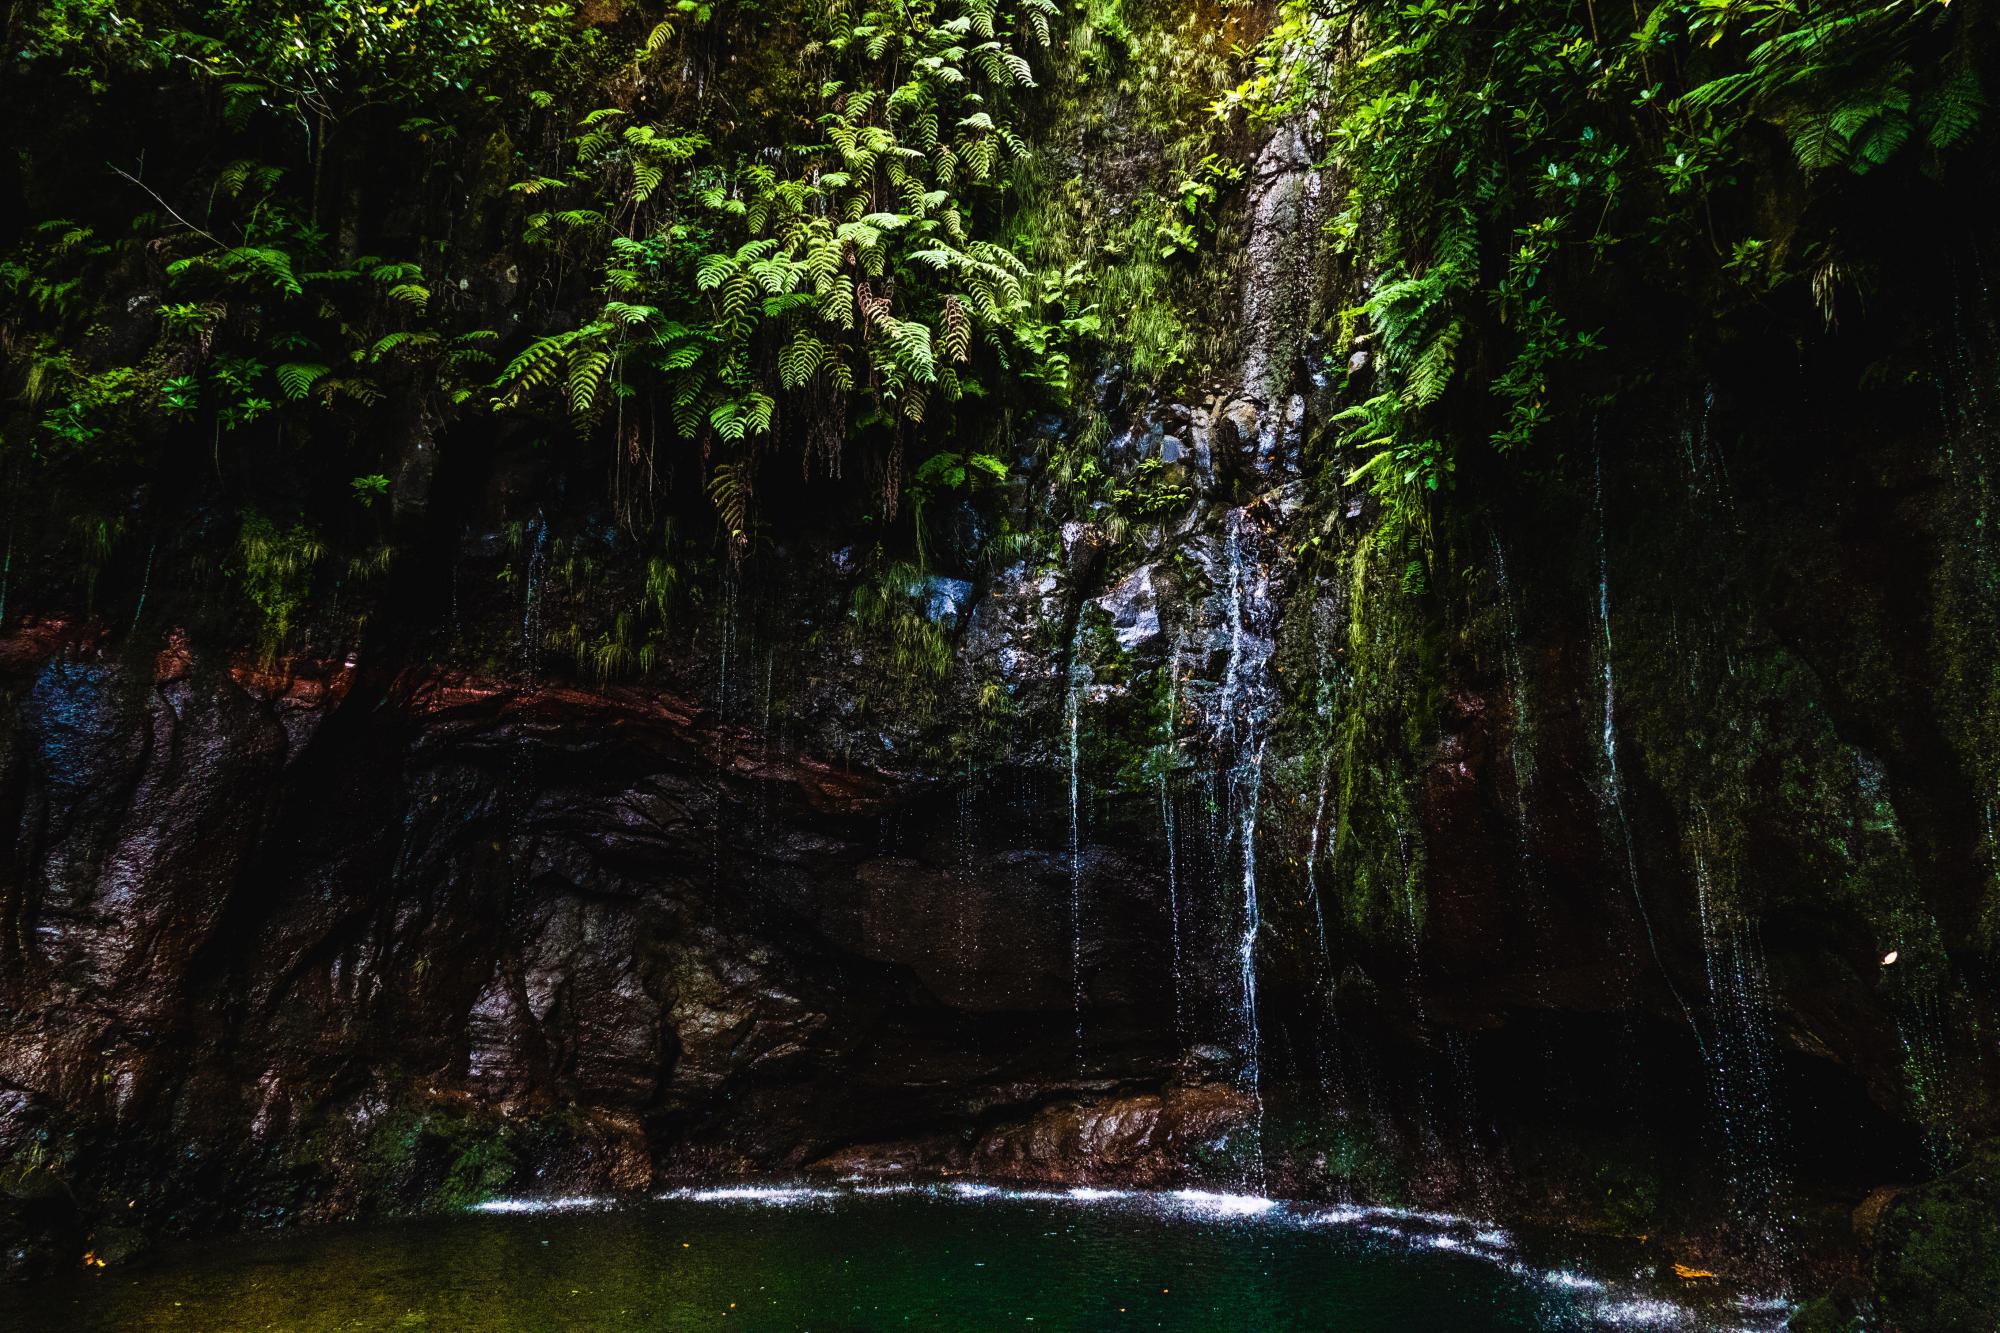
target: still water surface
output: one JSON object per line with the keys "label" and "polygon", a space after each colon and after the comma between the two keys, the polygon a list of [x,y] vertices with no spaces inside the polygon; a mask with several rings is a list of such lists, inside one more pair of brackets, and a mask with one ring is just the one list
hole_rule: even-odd
{"label": "still water surface", "polygon": [[450,1330],[872,1333],[895,1329],[1053,1333],[1058,1330],[1336,1330],[1340,1333],[1500,1333],[1513,1330],[1774,1328],[1783,1311],[1718,1300],[1701,1313],[1634,1273],[1618,1277],[1525,1257],[1510,1236],[1459,1218],[1379,1210],[1291,1207],[1239,1196],[1002,1191],[970,1185],[883,1191],[735,1188],[681,1191],[653,1202],[619,1205],[498,1203],[472,1215],[236,1238],[175,1250],[139,1267],[61,1281],[0,1299],[0,1327],[41,1330]]}

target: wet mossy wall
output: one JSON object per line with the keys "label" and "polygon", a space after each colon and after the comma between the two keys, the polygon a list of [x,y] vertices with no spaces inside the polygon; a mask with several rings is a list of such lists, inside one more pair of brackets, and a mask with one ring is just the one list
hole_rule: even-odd
{"label": "wet mossy wall", "polygon": [[[1065,18],[1027,120],[1035,146],[996,225],[1044,277],[1072,284],[1103,325],[1064,395],[998,379],[956,429],[910,447],[1000,459],[1005,476],[891,510],[886,457],[858,451],[838,478],[766,458],[750,542],[735,543],[710,501],[706,458],[671,459],[645,501],[657,523],[635,534],[609,442],[543,421],[439,424],[405,401],[325,429],[366,440],[399,494],[359,506],[323,437],[226,468],[200,449],[138,479],[10,491],[8,807],[25,832],[7,885],[14,1014],[31,1011],[32,919],[52,880],[38,827],[90,802],[64,788],[35,683],[52,663],[119,664],[132,720],[177,652],[273,687],[354,669],[353,694],[302,706],[339,719],[275,818],[306,818],[313,781],[341,784],[409,738],[366,720],[424,672],[563,695],[670,699],[714,729],[689,750],[720,774],[760,774],[802,757],[902,793],[879,839],[911,881],[971,883],[983,858],[1028,865],[1016,902],[1061,955],[1066,891],[1081,885],[1076,1017],[1048,978],[937,1083],[1021,1065],[1052,1087],[1070,1077],[1072,1018],[1103,1012],[1104,1082],[1158,1080],[1173,1059],[1234,1078],[1259,1055],[1273,1177],[1306,1191],[1479,1205],[1622,1233],[1691,1236],[1740,1264],[1789,1216],[1800,1250],[1851,1249],[1845,1214],[1868,1190],[1959,1169],[1995,1129],[1990,1068],[2000,786],[2000,571],[1990,544],[1991,402],[2000,359],[1980,272],[1992,231],[1971,209],[1937,222],[1938,250],[1887,257],[1873,306],[1831,330],[1789,309],[1710,347],[1699,312],[1663,307],[1644,375],[1522,456],[1472,456],[1420,535],[1350,476],[1363,460],[1334,418],[1372,387],[1352,311],[1381,275],[1327,252],[1323,126],[1218,121],[1207,112],[1273,17],[1268,6],[1090,3]],[[622,1105],[612,1133],[531,1097],[534,1131],[506,1130],[457,1051],[387,1081],[408,1097],[359,1137],[303,1113],[287,1179],[446,1205],[521,1185],[553,1141],[657,1161],[711,1126],[698,1102]],[[356,224],[406,235],[479,234],[496,284],[510,262],[509,127],[493,127],[429,195],[348,167]],[[751,923],[718,954],[797,927],[772,867],[739,850],[702,864]],[[923,985],[842,959],[812,984],[938,1026],[950,1009]],[[788,93],[791,65],[713,70],[717,136]],[[1241,1049],[1244,861],[1254,861],[1264,920],[1251,945],[1264,1022],[1260,1051]],[[453,800],[530,825],[537,769],[526,760]],[[342,816],[425,829],[422,784],[355,797]],[[586,710],[493,745],[624,746]],[[97,1103],[77,1107],[76,1176],[126,1133]],[[762,1141],[699,1150],[728,1169],[785,1160],[782,1115]],[[883,1138],[950,1121],[924,1094],[882,1120]],[[780,1057],[839,1069],[834,1039],[811,1033]],[[564,861],[508,901],[527,905],[585,872]],[[460,299],[498,323],[511,297],[476,284]],[[67,188],[47,163],[21,177],[35,200]],[[766,809],[717,781],[711,812]],[[478,883],[516,837],[498,817]],[[956,868],[928,848],[953,810]],[[41,412],[15,399],[10,451]],[[110,309],[103,339],[142,337]],[[395,910],[450,917],[415,893]]]}

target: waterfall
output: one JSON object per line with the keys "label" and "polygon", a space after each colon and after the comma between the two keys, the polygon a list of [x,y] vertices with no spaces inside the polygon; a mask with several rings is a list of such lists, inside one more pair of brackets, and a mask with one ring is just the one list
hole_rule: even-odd
{"label": "waterfall", "polygon": [[1075,1027],[1075,1060],[1080,1073],[1084,1063],[1084,999],[1082,915],[1083,899],[1080,824],[1080,726],[1082,702],[1092,674],[1083,659],[1083,624],[1081,613],[1072,639],[1067,679],[1066,720],[1068,768],[1071,973]]}
{"label": "waterfall", "polygon": [[1159,773],[1159,796],[1166,860],[1170,924],[1172,980],[1176,1035],[1184,1041],[1186,1037],[1185,1003],[1183,985],[1183,962],[1176,826],[1172,787],[1172,777],[1176,753],[1180,666],[1184,639],[1176,636],[1168,665],[1164,750]]}
{"label": "waterfall", "polygon": [[1315,810],[1309,836],[1305,886],[1307,901],[1313,915],[1319,980],[1323,987],[1330,984],[1332,970],[1325,915],[1317,880],[1317,866],[1323,842],[1331,772],[1331,753],[1322,753],[1319,769]]}
{"label": "waterfall", "polygon": [[977,955],[977,936],[970,906],[976,879],[976,860],[974,852],[977,826],[976,811],[976,782],[973,756],[968,752],[965,758],[964,776],[957,795],[957,862],[953,874],[962,889],[956,896],[958,907],[954,945],[954,958],[961,971],[971,970]]}
{"label": "waterfall", "polygon": [[[1531,833],[1531,792],[1536,780],[1533,722],[1529,693],[1530,684],[1522,644],[1520,620],[1507,567],[1505,549],[1496,530],[1489,534],[1494,563],[1494,576],[1503,614],[1504,632],[1504,660],[1514,737],[1507,750],[1515,789],[1515,802],[1523,872],[1529,870]],[[1600,615],[1608,609],[1608,579],[1604,579],[1600,588]]]}
{"label": "waterfall", "polygon": [[[1685,837],[1694,888],[1702,952],[1705,1020],[1704,1069],[1719,1133],[1731,1221],[1744,1250],[1770,1269],[1782,1266],[1785,1243],[1780,1219],[1785,1183],[1776,1163],[1780,1135],[1774,1080],[1776,1058],[1772,1016],[1775,1009],[1758,921],[1745,907],[1732,860],[1715,852],[1725,847],[1702,800],[1689,792]],[[1730,542],[1741,533],[1726,459],[1712,429],[1716,390],[1708,385],[1682,438],[1686,468],[1686,521],[1690,532],[1709,530],[1713,541]],[[1675,615],[1673,642],[1685,660],[1677,675],[1684,684],[1687,715],[1700,717],[1721,685],[1703,666],[1717,659],[1719,605],[1704,597],[1687,616]],[[1725,651],[1719,658],[1724,676],[1733,672]]]}
{"label": "waterfall", "polygon": [[[1774,1057],[1770,1016],[1773,1005],[1761,942],[1754,920],[1732,905],[1716,883],[1709,861],[1697,845],[1692,856],[1704,950],[1704,969],[1713,1028],[1706,1065],[1724,1141],[1725,1161],[1737,1224],[1768,1255],[1775,1253],[1781,1244],[1777,1215],[1782,1187],[1774,1163],[1777,1115],[1772,1080]],[[1707,814],[1697,806],[1693,816],[1705,830]]]}
{"label": "waterfall", "polygon": [[128,628],[128,635],[135,634],[142,616],[150,585],[150,574],[156,550],[156,543],[149,546],[134,614]]}
{"label": "waterfall", "polygon": [[1343,1058],[1339,1042],[1338,979],[1333,966],[1323,897],[1319,887],[1317,869],[1325,839],[1328,799],[1331,783],[1331,749],[1322,752],[1317,783],[1317,794],[1308,843],[1305,882],[1306,898],[1312,913],[1316,956],[1314,990],[1318,1006],[1316,1040],[1320,1062],[1320,1087],[1332,1110],[1342,1112],[1346,1081],[1341,1069]]}
{"label": "waterfall", "polygon": [[1268,711],[1268,683],[1263,677],[1270,653],[1269,641],[1253,635],[1246,621],[1246,604],[1252,595],[1242,539],[1249,520],[1245,509],[1231,510],[1225,525],[1224,551],[1229,573],[1225,605],[1229,650],[1218,705],[1217,724],[1227,760],[1228,809],[1234,817],[1241,902],[1241,932],[1237,948],[1239,975],[1239,1028],[1243,1051],[1242,1077],[1255,1107],[1251,1155],[1253,1184],[1262,1184],[1264,1115],[1261,1079],[1261,1039],[1256,951],[1262,920],[1258,894],[1257,825],[1263,778],[1264,745],[1262,730]]}
{"label": "waterfall", "polygon": [[1601,732],[1601,750],[1605,773],[1604,799],[1614,818],[1626,866],[1628,883],[1654,963],[1691,1031],[1705,1063],[1708,1055],[1701,1030],[1665,964],[1641,888],[1634,841],[1623,799],[1616,740],[1616,695],[1609,585],[1608,546],[1603,498],[1603,474],[1601,453],[1595,464],[1594,506],[1597,523],[1598,582],[1597,615],[1601,633],[1603,706]]}
{"label": "waterfall", "polygon": [[1240,779],[1248,791],[1238,793],[1241,882],[1243,897],[1243,928],[1238,950],[1241,994],[1241,1015],[1245,1060],[1242,1076],[1256,1106],[1251,1159],[1253,1184],[1262,1186],[1264,1110],[1261,1081],[1261,1034],[1259,1024],[1257,975],[1255,952],[1262,921],[1257,882],[1256,826],[1262,782],[1263,748],[1259,743]]}
{"label": "waterfall", "polygon": [[718,635],[718,681],[716,693],[718,719],[726,723],[732,717],[732,658],[736,648],[740,578],[732,561],[725,568],[723,576],[724,590],[723,620]]}
{"label": "waterfall", "polygon": [[529,525],[533,536],[526,572],[520,648],[524,670],[531,678],[536,675],[544,638],[542,622],[542,597],[548,562],[547,550],[549,527],[545,516],[539,512]]}
{"label": "waterfall", "polygon": [[[1905,958],[1889,971],[1899,972],[1895,985],[1896,1002],[1894,1022],[1903,1057],[1905,1092],[1923,1130],[1926,1153],[1936,1171],[1948,1170],[1960,1160],[1962,1148],[1960,1132],[1953,1113],[1944,999],[1936,978],[1917,959]],[[1936,924],[1933,919],[1925,933],[1935,937]]]}

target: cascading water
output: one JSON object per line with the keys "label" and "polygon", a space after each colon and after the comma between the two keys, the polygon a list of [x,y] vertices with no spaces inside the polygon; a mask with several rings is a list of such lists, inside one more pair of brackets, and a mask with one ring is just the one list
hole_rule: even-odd
{"label": "cascading water", "polygon": [[1324,838],[1331,773],[1331,753],[1322,754],[1317,781],[1317,792],[1308,843],[1305,885],[1306,898],[1313,917],[1317,975],[1315,979],[1318,987],[1330,993],[1332,968],[1325,913],[1318,883],[1318,863]]}
{"label": "cascading water", "polygon": [[1082,703],[1092,676],[1083,655],[1083,626],[1081,614],[1072,640],[1068,671],[1065,715],[1068,767],[1071,976],[1075,1026],[1074,1055],[1079,1072],[1084,1066],[1084,1007],[1085,997],[1083,935],[1083,884],[1080,803],[1081,748],[1080,744]]}
{"label": "cascading water", "polygon": [[[1525,880],[1531,878],[1532,793],[1536,779],[1533,716],[1530,706],[1529,683],[1518,613],[1504,548],[1497,531],[1490,534],[1495,582],[1503,615],[1504,635],[1503,648],[1513,735],[1507,749],[1514,789],[1519,848]],[[1603,589],[1600,606],[1608,601],[1608,589]]]}
{"label": "cascading water", "polygon": [[[953,871],[960,884],[969,888],[976,880],[978,829],[978,785],[972,756],[968,753],[965,762],[964,776],[957,795],[957,862]],[[970,969],[977,956],[977,924],[968,908],[974,896],[968,892],[960,896],[960,910],[955,923],[954,958],[960,969]]]}
{"label": "cascading water", "polygon": [[1261,1184],[1264,1118],[1257,957],[1262,914],[1258,893],[1257,829],[1265,752],[1263,730],[1269,711],[1270,686],[1266,674],[1272,644],[1249,623],[1253,613],[1261,625],[1269,622],[1268,593],[1260,578],[1254,587],[1243,541],[1253,530],[1247,511],[1236,508],[1226,518],[1223,547],[1229,577],[1223,605],[1229,642],[1216,719],[1218,738],[1225,756],[1228,805],[1237,844],[1236,866],[1241,897],[1241,929],[1237,949],[1239,976],[1238,1019],[1243,1058],[1242,1079],[1255,1105],[1249,1156],[1252,1184]]}
{"label": "cascading water", "polygon": [[149,545],[139,592],[133,616],[128,629],[128,634],[136,631],[142,617],[150,585],[150,580],[157,543]]}
{"label": "cascading water", "polygon": [[[1489,533],[1496,587],[1503,616],[1503,656],[1512,729],[1506,749],[1513,791],[1517,869],[1537,966],[1534,983],[1537,993],[1547,997],[1550,971],[1555,963],[1552,924],[1546,899],[1547,881],[1537,848],[1538,836],[1535,808],[1540,771],[1538,759],[1539,734],[1518,594],[1510,577],[1505,546],[1497,529]],[[1541,1054],[1553,1070],[1558,1054],[1552,1045],[1543,1043]]]}
{"label": "cascading water", "polygon": [[1159,775],[1159,797],[1166,858],[1172,975],[1176,1035],[1184,1040],[1187,1033],[1183,984],[1183,964],[1177,839],[1172,780],[1177,750],[1177,724],[1179,704],[1179,681],[1184,640],[1177,636],[1168,662],[1165,737]]}
{"label": "cascading water", "polygon": [[[1716,852],[1725,846],[1703,801],[1691,798],[1686,816],[1686,842],[1702,943],[1705,1002],[1704,1068],[1719,1130],[1733,1222],[1740,1242],[1767,1268],[1781,1267],[1786,1245],[1782,1222],[1784,1182],[1777,1166],[1778,1116],[1773,1081],[1775,1064],[1774,1003],[1757,919],[1746,907],[1731,861]],[[1727,542],[1738,529],[1733,490],[1722,449],[1712,430],[1716,394],[1712,386],[1705,388],[1692,424],[1682,432],[1688,530],[1721,528],[1714,539]],[[1685,707],[1693,716],[1723,687],[1713,664],[1729,660],[1715,648],[1718,618],[1726,609],[1706,599],[1676,615],[1674,642],[1684,657]]]}
{"label": "cascading water", "polygon": [[[1772,1083],[1772,1000],[1757,923],[1732,904],[1697,844],[1692,858],[1704,948],[1704,961],[1711,1025],[1707,1069],[1723,1137],[1727,1172],[1737,1224],[1767,1257],[1775,1257],[1782,1244],[1778,1214],[1781,1186],[1775,1163],[1777,1115]],[[1695,818],[1705,826],[1707,814],[1697,808]]]}
{"label": "cascading water", "polygon": [[1258,895],[1256,838],[1257,820],[1262,784],[1263,749],[1261,743],[1232,776],[1232,799],[1237,805],[1243,924],[1238,950],[1244,1061],[1242,1077],[1252,1096],[1255,1110],[1250,1158],[1253,1184],[1261,1186],[1264,1115],[1256,952],[1262,917]]}
{"label": "cascading water", "polygon": [[549,526],[544,516],[538,513],[529,526],[531,542],[524,583],[524,599],[519,650],[523,669],[531,677],[537,674],[544,638],[542,619],[542,597],[548,562]]}
{"label": "cascading water", "polygon": [[[1326,841],[1333,750],[1330,742],[1323,740],[1305,866],[1305,895],[1312,917],[1314,961],[1313,990],[1318,1003],[1316,1041],[1320,1062],[1320,1085],[1330,1107],[1339,1110],[1345,1099],[1345,1079],[1341,1069],[1337,985],[1323,895],[1319,880],[1319,864]],[[1320,667],[1318,711],[1322,726],[1326,725],[1329,709],[1323,656]]]}
{"label": "cascading water", "polygon": [[731,564],[723,572],[724,595],[723,614],[718,631],[716,705],[719,717],[726,722],[733,717],[735,660],[737,649],[740,575]]}
{"label": "cascading water", "polygon": [[1635,845],[1623,797],[1617,749],[1616,721],[1615,648],[1612,632],[1608,546],[1603,498],[1602,456],[1597,457],[1594,484],[1594,504],[1597,527],[1598,578],[1596,608],[1601,640],[1601,673],[1603,706],[1600,736],[1604,778],[1604,800],[1614,820],[1624,858],[1629,888],[1654,962],[1706,1061],[1706,1045],[1698,1023],[1667,969],[1642,892]]}

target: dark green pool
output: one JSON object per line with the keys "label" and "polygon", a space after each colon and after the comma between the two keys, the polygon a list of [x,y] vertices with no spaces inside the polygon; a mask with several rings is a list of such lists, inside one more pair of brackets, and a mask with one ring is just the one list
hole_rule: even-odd
{"label": "dark green pool", "polygon": [[961,1187],[881,1193],[735,1190],[693,1191],[646,1204],[489,1212],[420,1222],[240,1238],[178,1251],[144,1267],[80,1277],[0,1300],[0,1326],[30,1329],[211,1330],[787,1330],[839,1333],[894,1329],[997,1330],[1337,1330],[1342,1333],[1485,1333],[1490,1330],[1759,1327],[1757,1320],[1704,1318],[1651,1290],[1518,1259],[1507,1236],[1454,1219],[1374,1211],[1289,1208],[1223,1196],[1011,1194]]}

